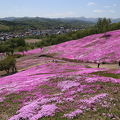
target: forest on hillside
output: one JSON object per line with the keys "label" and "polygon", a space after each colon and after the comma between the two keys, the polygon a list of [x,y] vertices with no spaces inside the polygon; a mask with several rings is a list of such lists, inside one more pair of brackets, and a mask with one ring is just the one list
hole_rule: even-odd
{"label": "forest on hillside", "polygon": [[66,28],[64,29],[77,28],[86,28],[86,27],[94,25],[94,23],[80,20],[70,20],[58,19],[42,18],[37,17],[35,18],[17,18],[12,20],[2,19],[0,21],[0,32],[4,32],[9,31],[9,32],[14,31],[21,31],[31,29],[38,29],[42,30],[47,29],[56,29],[62,27]]}

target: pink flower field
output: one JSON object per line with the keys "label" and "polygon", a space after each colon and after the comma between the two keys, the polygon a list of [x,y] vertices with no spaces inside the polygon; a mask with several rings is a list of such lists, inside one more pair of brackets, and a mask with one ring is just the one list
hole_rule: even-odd
{"label": "pink flower field", "polygon": [[[0,79],[0,103],[1,101],[0,107],[6,105],[6,108],[11,109],[8,107],[16,107],[15,111],[13,116],[9,115],[8,120],[37,120],[41,118],[48,117],[49,119],[50,115],[53,119],[56,114],[61,114],[58,119],[74,119],[75,117],[84,115],[86,112],[91,111],[97,111],[97,109],[98,105],[101,109],[110,109],[111,107],[112,101],[115,99],[110,95],[112,94],[107,91],[107,87],[109,87],[109,85],[105,88],[104,89],[104,84],[108,83],[112,85],[120,83],[120,79],[116,79],[109,77],[111,78],[101,76],[101,77],[91,73],[99,72],[99,71],[103,72],[107,70],[105,69],[90,68],[86,68],[83,66],[75,63],[71,63],[67,62],[69,63],[50,63],[37,66],[21,72],[16,73],[16,74],[1,78]],[[115,87],[111,87],[112,90]],[[119,88],[115,88],[116,91]],[[2,113],[3,115],[3,110]]]}
{"label": "pink flower field", "polygon": [[97,34],[85,37],[81,39],[77,40],[70,41],[56,45],[50,47],[48,51],[48,53],[57,53],[57,57],[67,58],[70,59],[74,59],[86,62],[97,62],[97,61],[110,63],[117,62],[120,60],[120,30],[115,30],[117,31],[111,31],[106,34],[110,36],[108,38],[102,37],[105,35],[103,34]]}
{"label": "pink flower field", "polygon": [[[18,60],[18,65],[22,68],[28,64],[29,67],[23,70],[21,70],[17,73],[12,75],[6,76],[0,78],[0,120],[72,120],[70,119],[77,120],[120,120],[120,69],[95,68],[91,68],[82,64],[81,62],[70,61],[60,60],[63,58],[80,60],[86,62],[98,62],[96,61],[106,62],[110,63],[119,61],[120,53],[119,54],[120,46],[120,41],[119,43],[120,35],[120,30],[115,31],[106,33],[110,35],[108,39],[103,38],[103,34],[94,35],[86,37],[82,39],[67,42],[49,47],[43,48],[43,51],[40,49],[31,50],[26,53],[27,57],[31,55],[31,59],[25,59],[21,63]],[[51,54],[56,58],[38,57],[33,58],[33,54]],[[54,62],[55,59],[58,62]]]}

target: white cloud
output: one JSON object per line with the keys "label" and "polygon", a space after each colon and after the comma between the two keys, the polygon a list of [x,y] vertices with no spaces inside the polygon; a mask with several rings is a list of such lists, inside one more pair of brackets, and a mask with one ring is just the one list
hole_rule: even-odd
{"label": "white cloud", "polygon": [[93,6],[97,4],[94,2],[90,2],[89,1],[88,6]]}
{"label": "white cloud", "polygon": [[95,10],[92,12],[97,13],[103,13],[105,11],[103,10]]}

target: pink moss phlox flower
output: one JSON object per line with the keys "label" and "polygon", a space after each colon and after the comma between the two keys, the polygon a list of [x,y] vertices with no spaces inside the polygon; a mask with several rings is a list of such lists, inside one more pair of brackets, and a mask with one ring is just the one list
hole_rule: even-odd
{"label": "pink moss phlox flower", "polygon": [[91,97],[87,99],[79,100],[82,102],[90,105],[91,104],[101,101],[102,99],[108,96],[108,94],[104,93],[96,95],[93,97]]}
{"label": "pink moss phlox flower", "polygon": [[74,98],[73,97],[70,97],[62,99],[67,102],[73,102],[74,100]]}
{"label": "pink moss phlox flower", "polygon": [[6,97],[0,97],[0,102],[3,102],[5,98]]}
{"label": "pink moss phlox flower", "polygon": [[120,69],[116,69],[118,70],[113,70],[109,71],[110,73],[119,74],[120,74]]}
{"label": "pink moss phlox flower", "polygon": [[71,119],[78,115],[83,113],[83,111],[79,109],[76,110],[67,114],[64,114],[64,117],[66,117],[70,119]]}
{"label": "pink moss phlox flower", "polygon": [[[21,118],[27,119],[28,118],[30,120],[39,120],[37,119],[42,117],[49,116],[53,116],[55,112],[55,111],[57,108],[55,104],[46,104],[41,106],[41,102],[40,104],[39,101],[33,101],[33,102],[27,105],[22,107],[18,112],[17,110],[18,115],[16,115],[9,119],[10,120],[19,120]],[[48,102],[43,102],[46,103]]]}
{"label": "pink moss phlox flower", "polygon": [[33,117],[29,119],[31,120],[37,120],[43,117],[52,116],[54,116],[55,112],[57,109],[56,105],[54,104],[46,104],[48,105],[44,105],[42,106],[40,111],[38,111],[38,114],[33,116]]}
{"label": "pink moss phlox flower", "polygon": [[18,112],[17,110],[18,115],[16,115],[9,119],[10,120],[19,120],[21,118],[28,119],[26,118],[30,118],[35,115],[33,114],[37,114],[36,113],[40,108],[41,107],[38,103],[38,101],[33,101],[32,103],[22,107]]}
{"label": "pink moss phlox flower", "polygon": [[62,91],[65,91],[72,87],[75,87],[80,85],[80,83],[72,81],[68,81],[70,80],[66,81],[59,82],[57,86],[60,88],[61,88]]}
{"label": "pink moss phlox flower", "polygon": [[86,78],[85,82],[86,81],[88,83],[102,82],[107,82],[116,83],[120,83],[120,79],[117,79],[109,77],[96,76],[94,77]]}

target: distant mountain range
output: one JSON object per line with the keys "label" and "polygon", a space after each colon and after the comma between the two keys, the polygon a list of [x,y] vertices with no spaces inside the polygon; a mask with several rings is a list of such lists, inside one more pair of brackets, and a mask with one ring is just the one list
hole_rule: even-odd
{"label": "distant mountain range", "polygon": [[[35,19],[33,20],[37,19],[35,20],[45,20],[45,19],[49,20],[47,19],[52,20],[59,20],[63,22],[79,21],[82,22],[87,22],[91,23],[89,22],[96,23],[98,19],[99,18],[94,18],[90,17],[92,18],[82,17],[74,17],[60,18],[48,18],[34,17],[8,17],[4,18],[0,18],[0,20],[13,21],[20,21],[33,19],[31,20]],[[111,18],[111,19],[113,23],[120,22],[120,18]]]}
{"label": "distant mountain range", "polygon": [[[76,20],[89,22],[96,23],[98,19],[99,18],[93,18],[79,17],[71,17],[69,18],[59,18],[57,19],[66,20]],[[112,22],[115,23],[120,22],[120,18],[111,18]]]}

